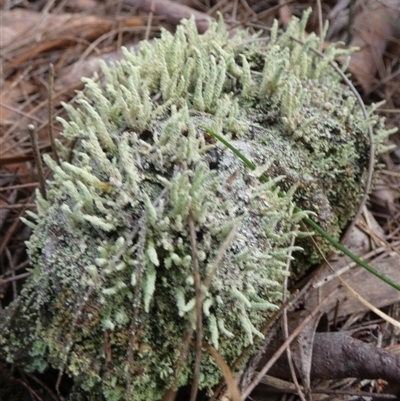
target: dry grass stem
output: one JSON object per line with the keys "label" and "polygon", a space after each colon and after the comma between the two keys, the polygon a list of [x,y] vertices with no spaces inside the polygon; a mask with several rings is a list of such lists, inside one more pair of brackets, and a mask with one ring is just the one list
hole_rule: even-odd
{"label": "dry grass stem", "polygon": [[[297,391],[297,393],[302,401],[307,401],[300,386],[298,381],[295,369],[292,358],[291,350],[289,345],[286,350],[287,357],[292,377],[292,379]],[[289,336],[288,322],[287,315],[287,309],[286,306],[283,310],[282,321],[282,327],[284,335],[285,340],[287,340]],[[288,276],[285,276],[283,284],[283,294],[282,299],[283,303],[286,303],[287,297]],[[290,269],[292,252],[290,250],[286,264],[286,272],[289,273]],[[293,236],[291,242],[291,247],[293,247],[295,242],[295,236]]]}
{"label": "dry grass stem", "polygon": [[14,282],[28,277],[32,274],[30,273],[23,273],[19,275],[14,275],[10,278],[6,279],[1,279],[0,277],[0,285],[2,285],[7,283]]}
{"label": "dry grass stem", "polygon": [[[340,276],[336,275],[336,276],[344,286],[348,289],[351,294],[371,311],[379,316],[387,322],[390,323],[397,328],[400,329],[400,321],[395,320],[393,318],[377,308],[373,305],[356,291],[344,280]],[[315,249],[317,249],[324,261],[335,274],[336,274],[334,269],[317,244],[311,235],[310,238],[314,245]],[[304,225],[304,229],[308,229]]]}
{"label": "dry grass stem", "polygon": [[26,373],[27,376],[34,381],[40,385],[47,393],[51,398],[52,400],[57,401],[64,401],[64,400],[57,397],[54,393],[44,382],[34,375],[29,373]]}
{"label": "dry grass stem", "polygon": [[195,294],[196,300],[196,332],[195,355],[195,362],[193,376],[193,382],[191,392],[190,401],[196,401],[200,378],[200,373],[202,349],[202,304],[201,285],[201,281],[199,265],[199,261],[197,253],[197,247],[196,232],[192,210],[190,210],[188,219],[192,256],[193,270]]}
{"label": "dry grass stem", "polygon": [[49,132],[51,144],[54,156],[55,159],[58,165],[60,165],[60,161],[58,155],[54,139],[53,118],[53,99],[54,81],[54,77],[55,73],[53,64],[49,64],[49,85],[48,94],[49,98],[48,111],[48,118]]}
{"label": "dry grass stem", "polygon": [[218,364],[220,368],[228,388],[228,392],[230,393],[230,401],[242,401],[241,395],[234,378],[231,370],[227,364],[222,357],[215,348],[208,344],[203,344],[203,346],[213,357]]}
{"label": "dry grass stem", "polygon": [[45,178],[41,156],[37,140],[37,136],[35,126],[31,124],[28,127],[29,132],[32,146],[32,149],[35,159],[36,166],[38,171],[38,175],[40,187],[40,192],[44,199],[46,199]]}
{"label": "dry grass stem", "polygon": [[326,302],[337,293],[337,289],[330,294],[322,300],[321,304],[310,313],[296,329],[288,337],[280,347],[275,353],[274,355],[258,374],[242,394],[243,400],[250,396],[251,393],[257,385],[266,374],[272,366],[285,351],[292,341],[296,340],[295,339],[304,328],[319,312],[323,307]]}

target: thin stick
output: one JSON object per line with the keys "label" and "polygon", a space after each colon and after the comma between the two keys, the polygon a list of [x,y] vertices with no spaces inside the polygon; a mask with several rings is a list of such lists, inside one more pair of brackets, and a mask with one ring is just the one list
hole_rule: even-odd
{"label": "thin stick", "polygon": [[[356,262],[352,262],[336,271],[336,274],[331,274],[329,275],[324,277],[314,284],[312,288],[317,289],[323,286],[337,277],[345,273],[358,264]],[[388,247],[384,246],[370,252],[364,255],[362,258],[364,260],[370,259],[372,257],[387,251]],[[391,245],[395,246],[400,244],[397,242]]]}
{"label": "thin stick", "polygon": [[24,380],[20,379],[16,379],[16,381],[24,386],[29,392],[31,396],[35,398],[35,400],[39,401],[43,401],[43,399],[28,385]]}
{"label": "thin stick", "polygon": [[331,244],[353,260],[360,266],[361,266],[374,275],[394,288],[400,291],[400,285],[384,275],[375,269],[355,255],[348,250],[347,248],[337,241],[327,233],[324,230],[308,217],[305,217],[304,220],[307,224],[330,242]]}
{"label": "thin stick", "polygon": [[0,192],[5,192],[11,190],[20,189],[24,188],[37,187],[38,185],[39,184],[35,182],[33,183],[21,184],[4,187],[0,188]]}
{"label": "thin stick", "polygon": [[[285,304],[283,303],[279,310],[275,311],[265,324],[264,324],[260,330],[264,335],[270,332],[273,326],[282,315],[285,308],[288,308],[297,303],[300,299],[304,297],[305,293],[309,290],[312,284],[310,280],[300,291],[296,291],[296,293],[292,294]],[[232,370],[236,370],[237,367],[241,365],[247,357],[253,347],[258,344],[261,339],[257,337],[255,340],[255,344],[247,346],[242,352],[236,360],[232,366]],[[214,392],[214,394],[210,401],[216,401],[220,399],[219,396],[223,386],[221,382]],[[244,372],[240,372],[235,381],[239,382],[241,376]]]}
{"label": "thin stick", "polygon": [[[44,100],[32,108],[29,113],[25,113],[17,109],[12,108],[14,112],[15,111],[34,121],[38,120],[40,121],[36,121],[41,125],[38,127],[43,128],[47,125],[48,121],[42,121],[38,119],[34,116],[35,113],[43,108],[47,104],[47,100]],[[6,130],[2,137],[4,144],[10,136],[21,124],[22,120],[18,120]],[[59,97],[71,90],[69,86],[57,92],[53,97],[54,99]],[[15,143],[12,146],[5,147],[0,148],[0,154],[7,154],[12,148],[16,146]],[[0,102],[1,107],[9,108],[8,106]],[[59,129],[56,127],[57,131]],[[59,130],[62,131],[62,129]]]}
{"label": "thin stick", "polygon": [[233,5],[232,16],[232,20],[235,21],[236,21],[237,16],[238,0],[235,0]]}
{"label": "thin stick", "polygon": [[[203,285],[207,291],[211,283],[212,279],[215,273],[227,250],[231,244],[233,240],[240,225],[238,222],[231,230],[221,246],[220,247],[217,255],[212,265],[213,266],[210,273],[206,278]],[[177,377],[179,376],[179,372],[182,367],[184,362],[186,359],[189,345],[192,337],[193,329],[191,325],[189,325],[186,331],[185,336],[183,340],[183,346],[181,347],[179,363],[175,371],[175,379],[174,386],[176,385]],[[200,300],[203,301],[203,299]]]}
{"label": "thin stick", "polygon": [[47,391],[47,392],[54,401],[61,401],[45,383],[34,375],[27,372],[25,372],[25,374],[37,383]]}
{"label": "thin stick", "polygon": [[201,287],[198,256],[197,251],[196,233],[192,211],[190,210],[188,219],[193,265],[194,282],[196,302],[196,327],[195,362],[193,383],[191,391],[190,401],[194,401],[196,400],[199,384],[200,372],[202,349],[202,302]]}
{"label": "thin stick", "polygon": [[53,99],[54,77],[55,73],[54,69],[54,65],[50,63],[49,68],[49,85],[48,92],[49,90],[48,97],[49,95],[48,112],[48,122],[50,138],[52,148],[54,156],[55,159],[58,165],[60,165],[60,161],[58,155],[54,139],[53,120]]}
{"label": "thin stick", "polygon": [[[383,319],[390,323],[395,327],[400,328],[400,321],[398,321],[377,308],[367,300],[363,297],[348,284],[342,277],[338,276],[339,281],[348,289],[353,296],[365,306]],[[314,246],[322,257],[325,262],[335,274],[335,270],[329,262],[312,236],[310,236],[311,241],[313,242]],[[308,229],[305,227],[306,231]],[[382,280],[385,281],[387,280]]]}
{"label": "thin stick", "polygon": [[257,19],[257,13],[255,13],[249,5],[246,0],[240,0],[241,3],[246,10],[252,17],[253,18]]}
{"label": "thin stick", "polygon": [[12,269],[9,269],[3,273],[0,277],[0,281],[5,277],[12,274],[12,273],[22,269],[30,265],[30,260],[25,260],[25,261],[19,264]]}
{"label": "thin stick", "polygon": [[203,344],[203,347],[207,350],[217,363],[223,375],[229,391],[230,395],[229,400],[234,401],[243,401],[238,387],[235,381],[233,376],[232,371],[225,361],[221,355],[215,348],[208,344]]}
{"label": "thin stick", "polygon": [[37,137],[35,129],[35,127],[32,123],[28,125],[28,129],[30,136],[31,142],[35,160],[38,171],[38,175],[40,186],[40,191],[42,195],[43,198],[46,199],[45,181],[45,177],[39,148],[37,141]]}
{"label": "thin stick", "polygon": [[[316,388],[311,390],[311,394],[320,394],[343,395],[351,395],[359,397],[368,397],[372,398],[374,397],[391,400],[398,400],[397,396],[393,394],[374,393],[351,390],[335,390],[320,388]],[[260,382],[263,384],[273,389],[273,392],[280,393],[286,393],[297,394],[297,391],[291,383],[268,375]]]}
{"label": "thin stick", "polygon": [[274,355],[263,368],[256,377],[245,390],[242,395],[243,401],[249,396],[256,386],[262,379],[268,371],[272,366],[278,359],[290,344],[299,334],[305,327],[317,314],[327,302],[337,291],[337,288],[327,296],[303,321],[284,342]]}
{"label": "thin stick", "polygon": [[14,262],[10,251],[8,247],[5,250],[9,264],[11,269],[11,273],[12,277],[7,280],[12,282],[13,296],[14,301],[16,299],[18,295],[16,282],[17,278],[16,277],[14,268],[15,268]]}
{"label": "thin stick", "polygon": [[148,16],[146,29],[145,36],[145,40],[149,40],[150,33],[153,17],[155,9],[154,4],[154,0],[152,0],[149,13]]}
{"label": "thin stick", "polygon": [[279,4],[269,7],[265,10],[262,11],[257,14],[258,18],[258,20],[261,20],[270,16],[274,14],[283,7],[288,6],[289,4],[294,2],[296,0],[287,0],[286,2],[282,1],[279,2]]}
{"label": "thin stick", "polygon": [[321,0],[317,0],[317,6],[318,18],[319,26],[320,44],[320,50],[322,50],[324,41],[323,33],[323,29],[322,14]]}
{"label": "thin stick", "polygon": [[18,204],[20,203],[17,204],[5,205],[1,205],[1,209],[3,210],[8,209],[6,210],[22,209],[31,208],[35,208],[37,204],[31,203]]}
{"label": "thin stick", "polygon": [[[0,105],[1,107],[20,115],[27,118],[40,124],[41,124],[45,123],[40,119],[36,117],[30,113],[29,114],[22,111],[16,108],[1,102],[0,101]],[[3,153],[6,153],[6,151],[3,151]]]}
{"label": "thin stick", "polygon": [[191,344],[191,338],[194,330],[190,322],[187,325],[187,327],[183,337],[182,342],[180,346],[178,346],[179,355],[179,359],[175,368],[174,373],[174,380],[171,386],[172,389],[177,387],[178,380],[181,372],[181,370],[184,366],[185,362],[186,362],[190,344]]}
{"label": "thin stick", "polygon": [[[0,255],[2,255],[6,248],[13,235],[19,226],[21,222],[20,217],[22,217],[25,212],[27,206],[25,205],[30,205],[33,200],[35,196],[35,195],[34,191],[29,197],[27,200],[27,204],[23,205],[23,207],[21,211],[19,211],[17,218],[15,218],[11,226],[7,229],[2,241],[0,244]],[[35,206],[37,205],[32,204]]]}
{"label": "thin stick", "polygon": [[[301,401],[306,401],[305,397],[299,384],[295,370],[293,362],[292,357],[290,346],[288,346],[286,350],[288,362],[294,384]],[[287,313],[287,307],[285,307],[283,311],[282,322],[283,327],[282,327],[284,335],[285,341],[289,336],[288,324]],[[287,301],[287,295],[288,277],[287,274],[284,278],[283,286],[283,290],[282,301],[285,304]],[[291,261],[292,249],[289,250],[286,266],[286,273],[289,273],[290,269]],[[295,242],[296,237],[297,236],[293,235],[290,246],[293,247]]]}

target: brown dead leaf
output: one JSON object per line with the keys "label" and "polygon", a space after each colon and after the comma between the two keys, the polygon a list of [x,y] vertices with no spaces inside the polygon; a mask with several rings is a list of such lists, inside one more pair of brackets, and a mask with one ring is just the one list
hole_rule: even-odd
{"label": "brown dead leaf", "polygon": [[396,204],[395,206],[396,195],[395,191],[391,189],[389,185],[380,177],[375,184],[373,192],[371,196],[371,201],[373,202],[375,209],[384,214],[388,214],[394,216],[396,211]]}
{"label": "brown dead leaf", "polygon": [[400,15],[399,0],[386,0],[384,1],[372,1],[364,2],[362,11],[355,16],[353,27],[354,35],[350,45],[359,47],[361,49],[352,55],[349,70],[364,90],[365,94],[369,93],[375,83],[374,78],[378,70],[383,71],[383,65],[382,56],[391,37],[395,36],[398,31],[396,24]]}
{"label": "brown dead leaf", "polygon": [[[54,104],[55,106],[59,105],[62,101],[66,101],[70,100],[70,94],[77,90],[81,90],[84,85],[82,81],[82,77],[92,77],[94,73],[100,71],[100,61],[104,61],[107,65],[119,60],[123,57],[122,51],[113,51],[115,52],[105,53],[98,56],[92,56],[74,63],[63,69],[62,74],[55,80],[54,87]],[[137,50],[139,47],[138,43],[130,45],[129,42],[123,45],[129,49]],[[61,96],[57,95],[62,92]]]}
{"label": "brown dead leaf", "polygon": [[[330,264],[343,280],[365,299],[376,307],[381,308],[400,301],[400,292],[380,280],[362,267],[358,266],[347,257],[342,254],[337,254],[330,260]],[[340,281],[327,265],[315,277],[314,290],[310,293],[305,301],[305,308],[312,308],[319,304],[320,300],[333,291],[339,289],[338,295],[325,306],[324,310],[332,321],[337,301],[339,305],[339,316],[348,315],[368,311],[368,307],[353,296],[342,285]],[[368,263],[377,270],[396,282],[400,282],[400,255],[392,250],[388,244],[373,250],[371,246],[372,238],[355,226],[344,244],[352,253],[362,258],[369,255]],[[368,211],[369,228],[377,237],[384,238],[384,233],[372,215]]]}
{"label": "brown dead leaf", "polygon": [[[14,154],[3,156],[5,155],[1,155],[0,160],[0,166],[5,167],[7,166],[7,168],[12,170],[17,167],[20,167],[19,163],[21,163],[29,161],[34,161],[34,157],[33,153],[28,153],[30,154],[26,154],[12,155]],[[18,164],[18,166],[12,166],[15,165]]]}
{"label": "brown dead leaf", "polygon": [[[285,0],[280,0],[279,3],[280,8],[279,9],[279,18],[285,29],[286,29],[288,25],[292,22],[292,15],[289,5],[288,7],[289,2]],[[327,41],[324,41],[321,46],[321,50],[325,50],[329,47],[331,43]],[[309,34],[305,31],[305,38],[307,38]]]}
{"label": "brown dead leaf", "polygon": [[[297,337],[297,341],[292,342],[290,346],[293,362],[296,367],[304,387],[306,398],[310,399],[311,390],[310,377],[312,362],[313,344],[316,331],[321,319],[324,315],[320,313],[313,318],[304,328]],[[288,326],[289,332],[293,332],[309,313],[307,310],[299,310],[288,315]],[[326,327],[328,322],[324,322]]]}
{"label": "brown dead leaf", "polygon": [[[108,64],[118,60],[123,56],[120,52],[113,52],[111,53],[103,54],[99,56],[92,56],[86,59],[77,62],[63,69],[63,73],[56,79],[54,87],[55,92],[63,91],[66,88],[70,88],[69,94],[75,90],[82,89],[83,87],[82,77],[91,77],[96,72],[100,70],[100,61],[103,60]],[[57,98],[55,104],[57,104],[61,101],[66,99]]]}
{"label": "brown dead leaf", "polygon": [[151,12],[162,17],[168,23],[176,25],[184,18],[188,19],[193,16],[195,19],[198,31],[203,34],[207,30],[208,26],[209,15],[194,9],[178,2],[166,0],[123,0],[124,4],[134,7],[136,7],[145,12]]}
{"label": "brown dead leaf", "polygon": [[8,55],[9,59],[13,55],[12,60],[4,66],[7,71],[32,57],[43,52],[52,50],[56,48],[63,48],[79,42],[89,43],[114,28],[118,23],[118,27],[132,27],[145,25],[145,22],[141,19],[136,17],[124,18],[110,18],[87,15],[62,14],[58,15],[48,14],[43,14],[21,9],[15,9],[2,14],[3,35],[2,46],[3,54]]}
{"label": "brown dead leaf", "polygon": [[6,11],[2,13],[2,39],[0,45],[0,49],[4,49],[15,41],[20,37],[25,34],[31,29],[38,23],[42,15],[38,13],[31,11],[23,9],[13,9],[15,10]]}
{"label": "brown dead leaf", "polygon": [[16,84],[14,80],[12,81],[5,81],[0,94],[0,98],[4,99],[3,96],[7,96],[16,102],[23,100],[25,95],[29,95],[37,91],[37,86],[28,81],[21,81]]}
{"label": "brown dead leaf", "polygon": [[[5,81],[0,92],[0,125],[4,124],[6,119],[15,113],[10,109],[12,108],[17,108],[17,102],[23,100],[26,96],[31,94],[38,90],[37,86],[28,81],[21,81],[17,83],[15,79],[11,81],[9,80]],[[11,108],[7,108],[9,105]]]}
{"label": "brown dead leaf", "polygon": [[279,0],[279,5],[281,6],[279,10],[279,18],[282,24],[286,27],[287,27],[292,20],[292,14],[288,5],[285,4],[288,3],[284,0]]}
{"label": "brown dead leaf", "polygon": [[99,4],[94,0],[68,0],[68,5],[69,9],[72,9],[78,11],[87,11],[95,8]]}
{"label": "brown dead leaf", "polygon": [[13,138],[8,138],[4,139],[0,137],[1,144],[0,149],[0,166],[5,169],[8,173],[12,174],[21,175],[20,179],[20,183],[24,184],[32,182],[32,163],[34,162],[34,158],[33,154],[30,150],[26,154],[24,151]]}

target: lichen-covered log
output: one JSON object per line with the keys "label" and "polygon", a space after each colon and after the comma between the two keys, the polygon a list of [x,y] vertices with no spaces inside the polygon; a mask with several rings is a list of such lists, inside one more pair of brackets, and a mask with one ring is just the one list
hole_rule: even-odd
{"label": "lichen-covered log", "polygon": [[[354,97],[327,62],[345,52],[331,45],[323,60],[308,49],[320,40],[312,34],[304,39],[305,18],[293,22],[286,33],[278,37],[276,23],[268,42],[239,31],[231,39],[222,24],[212,23],[205,35],[198,34],[193,20],[184,22],[173,36],[165,31],[152,45],[144,41],[137,53],[124,50],[125,60],[103,69],[105,79],[86,79],[85,91],[79,95],[76,106],[66,105],[70,121],[62,120],[65,137],[75,142],[72,150],[59,145],[60,166],[48,157],[44,158],[55,174],[47,187],[47,200],[37,193],[37,214],[31,213],[28,223],[34,230],[27,246],[34,268],[18,300],[3,313],[4,322],[0,328],[1,355],[31,371],[57,367],[74,379],[75,387],[71,400],[112,401],[131,400],[159,400],[165,389],[191,383],[194,353],[182,345],[195,328],[195,296],[188,216],[194,221],[203,297],[203,340],[216,347],[229,364],[260,334],[260,326],[281,303],[281,286],[292,237],[301,233],[297,226],[303,215],[294,212],[294,202],[315,213],[319,223],[335,237],[354,214],[366,180],[369,151],[367,128],[373,125],[378,145],[387,134],[375,117],[365,121]],[[204,125],[226,136],[260,168],[251,173],[235,156],[205,133]],[[203,354],[199,386],[212,388],[221,376],[213,358]],[[238,232],[228,246],[213,275],[215,259],[229,233],[236,228]],[[258,178],[263,171],[274,179],[263,185]],[[275,184],[289,194],[284,198],[279,197]],[[306,40],[305,46],[291,40],[292,35]],[[308,263],[315,261],[315,254],[307,254]]]}

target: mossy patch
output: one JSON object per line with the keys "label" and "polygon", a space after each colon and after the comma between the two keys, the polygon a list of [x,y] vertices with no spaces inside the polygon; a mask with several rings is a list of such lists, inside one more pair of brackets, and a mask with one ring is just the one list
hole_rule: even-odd
{"label": "mossy patch", "polygon": [[[188,220],[191,214],[195,225],[203,298],[204,341],[216,347],[229,364],[257,337],[261,337],[260,327],[281,304],[282,286],[289,251],[291,239],[301,233],[297,226],[303,215],[294,212],[294,201],[305,210],[313,211],[322,227],[337,239],[356,209],[366,180],[369,146],[367,128],[374,126],[378,144],[388,134],[374,116],[366,122],[355,99],[328,62],[344,52],[331,44],[323,60],[308,49],[320,41],[314,34],[304,38],[305,17],[300,21],[295,20],[280,37],[275,24],[269,41],[248,40],[246,31],[229,38],[222,22],[212,23],[205,35],[198,35],[193,21],[184,21],[174,36],[165,31],[153,44],[142,42],[139,52],[124,51],[125,59],[109,67],[103,66],[104,79],[85,79],[86,85],[75,106],[65,105],[70,118],[62,121],[66,138],[75,140],[73,151],[59,144],[60,165],[46,158],[55,175],[48,183],[46,201],[37,193],[38,212],[27,223],[35,230],[27,244],[34,269],[17,302],[4,313],[6,323],[0,330],[0,343],[8,360],[23,364],[27,370],[43,371],[46,367],[63,368],[75,381],[74,399],[118,401],[126,399],[128,382],[133,400],[158,400],[167,388],[191,383],[194,356],[191,347],[182,361],[184,336],[195,328],[195,300],[192,253]],[[239,159],[205,133],[201,125],[230,137],[236,147],[260,168],[249,172]],[[200,387],[212,387],[220,379],[220,371],[211,357],[203,353]],[[209,286],[205,286],[221,246],[232,229],[237,226],[237,233],[219,264]],[[264,185],[258,178],[263,171],[273,179]],[[310,265],[318,258],[310,251],[304,257]],[[292,40],[291,35],[305,39],[305,46]],[[289,196],[280,198],[276,184]]]}

